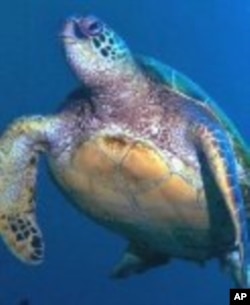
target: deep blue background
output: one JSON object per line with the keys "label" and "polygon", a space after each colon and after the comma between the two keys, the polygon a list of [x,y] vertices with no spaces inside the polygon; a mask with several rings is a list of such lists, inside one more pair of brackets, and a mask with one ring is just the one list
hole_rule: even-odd
{"label": "deep blue background", "polygon": [[[128,0],[124,1],[106,0],[25,0],[0,1],[0,124],[1,130],[14,118],[23,114],[40,113],[45,114],[53,111],[68,92],[78,83],[66,65],[58,36],[64,19],[73,13],[84,14],[91,12],[103,18],[125,38],[134,51],[150,54],[184,72],[201,85],[217,100],[219,104],[237,125],[247,141],[250,141],[249,119],[250,97],[250,6],[249,0]],[[95,305],[99,304],[118,305],[228,305],[228,290],[232,283],[229,277],[221,273],[216,262],[210,262],[204,269],[190,263],[174,262],[168,266],[153,270],[146,274],[123,281],[114,282],[108,278],[109,271],[120,256],[125,245],[124,241],[103,229],[76,212],[66,201],[50,180],[46,172],[46,167],[42,160],[38,189],[38,215],[46,243],[46,258],[44,264],[38,267],[30,267],[22,264],[13,257],[1,242],[0,249],[0,305],[18,305],[21,298],[28,297],[31,305]]]}

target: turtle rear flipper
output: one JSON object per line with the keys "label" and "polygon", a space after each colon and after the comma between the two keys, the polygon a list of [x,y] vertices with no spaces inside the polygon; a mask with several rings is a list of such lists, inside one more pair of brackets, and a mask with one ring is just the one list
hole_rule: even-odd
{"label": "turtle rear flipper", "polygon": [[235,237],[235,243],[232,252],[226,254],[228,263],[234,278],[237,284],[244,288],[250,288],[250,247],[247,224],[247,217],[245,208],[236,165],[234,153],[230,142],[226,133],[222,129],[218,123],[204,116],[201,116],[201,120],[196,124],[193,130],[197,147],[204,154],[217,185],[224,199],[225,204],[231,218],[232,223],[234,227]]}
{"label": "turtle rear flipper", "polygon": [[48,119],[38,116],[19,119],[10,126],[0,139],[0,233],[12,252],[23,261],[30,263],[38,263],[42,260],[44,248],[40,230],[36,221],[35,212],[36,205],[34,197],[36,182],[37,165],[39,152],[45,150],[46,140],[46,134]]}
{"label": "turtle rear flipper", "polygon": [[143,273],[152,268],[160,265],[167,264],[170,260],[168,256],[153,252],[143,246],[131,243],[126,250],[118,264],[116,265],[111,274],[111,277],[115,279],[121,279],[126,278],[134,274]]}

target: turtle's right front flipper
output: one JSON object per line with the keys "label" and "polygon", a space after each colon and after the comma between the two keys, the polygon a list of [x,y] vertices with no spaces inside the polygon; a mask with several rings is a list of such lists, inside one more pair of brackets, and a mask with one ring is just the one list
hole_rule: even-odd
{"label": "turtle's right front flipper", "polygon": [[228,136],[217,122],[210,119],[210,117],[200,115],[198,123],[194,124],[192,130],[197,148],[202,151],[209,166],[216,183],[223,197],[225,206],[231,219],[231,221],[234,227],[235,241],[231,251],[224,256],[231,269],[236,284],[243,288],[250,288],[250,243],[247,222],[247,215],[245,207],[239,178],[237,170],[237,165],[235,159],[234,151]]}
{"label": "turtle's right front flipper", "polygon": [[45,149],[46,137],[46,129],[48,124],[48,120],[39,116],[19,119],[10,126],[0,139],[0,233],[3,239],[10,249],[18,258],[27,263],[36,264],[42,261],[44,249],[42,235],[36,220],[35,210],[36,206],[34,197],[36,180],[38,153]]}

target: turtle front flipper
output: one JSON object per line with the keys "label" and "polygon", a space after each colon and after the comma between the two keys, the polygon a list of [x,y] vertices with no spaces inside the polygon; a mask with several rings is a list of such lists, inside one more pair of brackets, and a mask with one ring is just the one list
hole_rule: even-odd
{"label": "turtle front flipper", "polygon": [[247,225],[247,218],[237,171],[234,152],[227,134],[223,130],[218,123],[213,121],[208,118],[202,118],[201,123],[196,124],[193,130],[197,147],[204,154],[216,183],[223,197],[233,225],[235,234],[235,249],[232,249],[231,253],[227,254],[227,259],[234,278],[241,287],[248,288],[250,287],[250,246]]}
{"label": "turtle front flipper", "polygon": [[165,264],[169,263],[169,257],[165,254],[161,254],[153,252],[147,248],[141,245],[135,243],[131,243],[126,250],[118,264],[115,267],[112,272],[111,277],[117,279],[121,279],[126,278],[134,274],[137,274],[145,272],[151,268]]}
{"label": "turtle front flipper", "polygon": [[38,154],[46,148],[46,130],[48,126],[48,120],[39,116],[29,118],[22,118],[13,123],[0,138],[0,233],[3,239],[10,249],[18,258],[27,263],[36,264],[42,261],[44,249],[42,235],[36,220],[35,210],[36,206],[34,195],[35,191]]}

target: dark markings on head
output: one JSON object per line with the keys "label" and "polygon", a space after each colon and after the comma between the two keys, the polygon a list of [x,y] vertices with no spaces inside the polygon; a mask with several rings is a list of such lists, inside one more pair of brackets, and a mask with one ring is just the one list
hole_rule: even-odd
{"label": "dark markings on head", "polygon": [[105,42],[106,40],[106,38],[104,34],[100,34],[99,37],[101,41],[101,42]]}
{"label": "dark markings on head", "polygon": [[108,49],[101,49],[101,53],[104,57],[108,57],[109,53],[107,50]]}
{"label": "dark markings on head", "polygon": [[114,44],[114,40],[111,38],[110,37],[108,41],[109,43],[109,44],[113,45]]}
{"label": "dark markings on head", "polygon": [[101,43],[98,39],[94,38],[93,41],[94,44],[98,49],[101,45]]}

